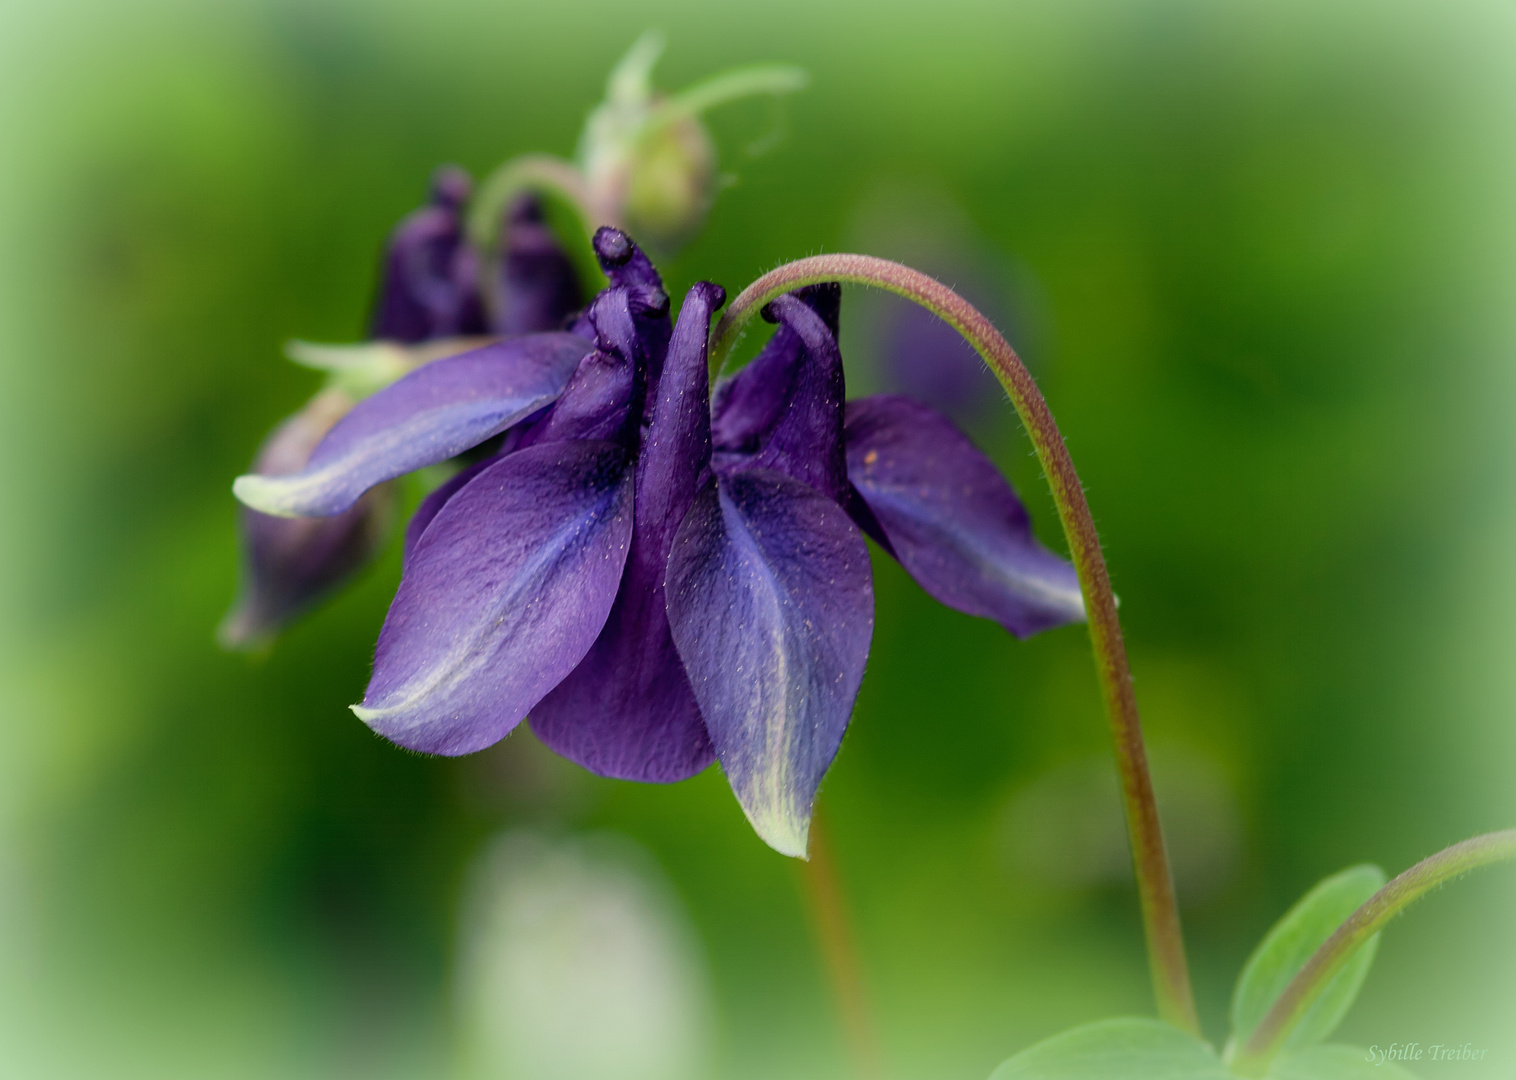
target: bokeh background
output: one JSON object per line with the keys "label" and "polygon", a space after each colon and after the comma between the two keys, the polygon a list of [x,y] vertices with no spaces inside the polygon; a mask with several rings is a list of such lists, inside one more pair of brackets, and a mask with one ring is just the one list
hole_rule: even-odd
{"label": "bokeh background", "polygon": [[[17,1078],[620,1076],[832,1077],[850,1070],[795,868],[752,836],[717,769],[673,788],[600,781],[550,757],[524,733],[473,759],[422,759],[379,741],[350,716],[399,566],[396,551],[258,660],[219,652],[212,633],[235,588],[233,474],[318,380],[280,358],[285,339],[354,340],[363,332],[381,240],[444,160],[482,172],[522,150],[568,152],[611,63],[646,26],[669,34],[658,81],[672,89],[733,63],[788,60],[810,69],[814,85],[782,107],[750,102],[711,117],[729,185],[700,237],[665,266],[675,295],[699,277],[736,287],[788,257],[858,248],[916,259],[981,298],[1023,349],[1065,430],[1106,540],[1166,809],[1204,1024],[1221,1039],[1230,983],[1257,936],[1318,877],[1366,859],[1393,871],[1462,836],[1516,823],[1516,560],[1516,13],[1509,3],[1227,3],[1120,0],[736,5],[244,0],[0,3],[0,1049],[0,1075]],[[1025,643],[937,606],[881,559],[874,651],[852,728],[822,797],[891,1077],[971,1078],[1066,1024],[1151,1008],[1087,640],[1073,627]],[[1516,874],[1496,869],[1440,892],[1393,927],[1341,1037],[1360,1044],[1472,1042],[1486,1061],[1420,1067],[1426,1077],[1516,1076]],[[1026,494],[1045,540],[1059,541],[1028,447],[993,394],[963,419]],[[858,386],[888,386],[899,309],[850,292],[843,341]]]}

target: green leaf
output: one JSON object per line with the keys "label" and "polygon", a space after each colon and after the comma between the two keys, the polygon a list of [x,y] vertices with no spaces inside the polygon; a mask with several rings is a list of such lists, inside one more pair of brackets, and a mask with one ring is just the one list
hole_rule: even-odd
{"label": "green leaf", "polygon": [[1162,1021],[1142,1018],[1120,1018],[1102,1021],[1071,1029],[1037,1044],[1001,1064],[989,1080],[1235,1080],[1208,1044]]}
{"label": "green leaf", "polygon": [[1281,1057],[1270,1067],[1265,1080],[1418,1080],[1393,1061],[1383,1060],[1377,1052],[1340,1044],[1330,1044],[1317,1046]]}
{"label": "green leaf", "polygon": [[[1374,865],[1354,866],[1320,882],[1270,930],[1243,968],[1234,993],[1232,1005],[1232,1046],[1242,1045],[1304,963],[1351,914],[1385,884],[1385,873]],[[1376,951],[1379,939],[1377,933],[1358,950],[1326,987],[1284,1042],[1284,1050],[1300,1050],[1324,1040],[1337,1026],[1356,997]]]}

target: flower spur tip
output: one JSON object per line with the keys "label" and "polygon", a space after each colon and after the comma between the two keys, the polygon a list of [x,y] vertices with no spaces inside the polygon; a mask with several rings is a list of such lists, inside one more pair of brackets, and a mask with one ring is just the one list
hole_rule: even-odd
{"label": "flower spur tip", "polygon": [[597,230],[593,239],[593,247],[600,262],[606,268],[623,266],[630,261],[635,251],[635,246],[627,235],[620,230],[610,226],[602,226]]}

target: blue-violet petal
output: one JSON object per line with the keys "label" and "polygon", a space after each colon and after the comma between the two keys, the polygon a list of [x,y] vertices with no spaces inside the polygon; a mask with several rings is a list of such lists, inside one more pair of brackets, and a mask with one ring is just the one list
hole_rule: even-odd
{"label": "blue-violet petal", "polygon": [[857,523],[891,553],[932,597],[957,610],[995,620],[1019,638],[1084,618],[1084,609],[1074,567],[1037,542],[1026,510],[1005,478],[950,420],[929,407],[900,396],[880,395],[849,401],[846,414],[847,465],[855,496],[850,507]]}
{"label": "blue-violet petal", "polygon": [[842,362],[836,339],[840,286],[825,283],[780,296],[763,313],[779,321],[779,329],[752,363],[717,388],[712,419],[715,465],[721,472],[741,468],[771,469],[801,481],[839,502],[845,496],[847,485],[842,435],[845,386]]}
{"label": "blue-violet petal", "polygon": [[[217,632],[223,646],[230,649],[253,648],[268,642],[282,626],[348,579],[371,559],[388,533],[395,495],[387,484],[368,491],[356,504],[337,516],[317,519],[291,519],[271,516],[240,506],[238,519],[243,558],[239,597]],[[299,471],[328,429],[349,410],[353,401],[340,390],[327,389],[273,431],[260,450],[253,466],[262,473],[278,475]]]}
{"label": "blue-violet petal", "polygon": [[635,526],[625,573],[615,605],[600,636],[581,664],[531,712],[532,729],[551,749],[600,775],[640,781],[671,782],[691,776],[709,765],[715,754],[670,632],[664,598],[664,572],[676,532],[690,506],[710,457],[706,342],[711,314],[725,297],[720,287],[702,282],[691,289],[680,312],[655,400],[651,403],[637,468]]}
{"label": "blue-violet petal", "polygon": [[254,509],[278,516],[325,516],[343,512],[373,485],[454,456],[494,436],[560,396],[579,362],[593,348],[581,337],[566,332],[530,336],[499,343],[425,365],[357,404],[320,442],[303,471],[285,477],[239,476],[233,489],[238,498]]}
{"label": "blue-violet petal", "polygon": [[873,596],[868,554],[862,535],[836,503],[804,484],[772,472],[743,470],[704,486],[677,534],[668,569],[667,604],[673,637],[729,783],[757,834],[780,853],[804,857],[815,794],[840,745],[864,671],[873,627]]}
{"label": "blue-violet petal", "polygon": [[352,710],[373,729],[401,745],[424,752],[453,755],[475,752],[503,738],[583,657],[600,632],[617,593],[632,530],[633,472],[627,449],[611,442],[577,441],[541,445],[507,455],[473,478],[436,514],[414,550],[377,642],[373,674],[363,701]]}

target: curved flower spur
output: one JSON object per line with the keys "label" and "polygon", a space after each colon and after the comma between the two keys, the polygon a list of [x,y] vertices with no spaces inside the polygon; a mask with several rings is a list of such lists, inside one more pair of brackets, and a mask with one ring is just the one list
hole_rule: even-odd
{"label": "curved flower spur", "polygon": [[427,497],[409,527],[402,580],[378,640],[372,679],[356,714],[388,739],[421,752],[462,755],[496,743],[527,717],[544,743],[599,775],[646,781],[683,780],[718,758],[754,830],[777,851],[803,857],[815,794],[843,736],[865,668],[874,618],[866,534],[871,535],[937,599],[960,610],[995,619],[1019,637],[1083,617],[1075,570],[1036,542],[1025,511],[1007,482],[946,418],[902,397],[875,397],[847,403],[837,336],[840,286],[821,283],[775,298],[764,312],[779,328],[751,364],[709,392],[707,337],[725,292],[709,282],[691,288],[673,325],[660,278],[644,254],[620,231],[603,227],[593,245],[610,283],[569,333],[531,335],[426,365],[358,404],[317,446],[306,469],[287,477],[239,477],[237,496],[260,511],[289,515],[341,515],[375,485],[499,437],[499,449]]}

